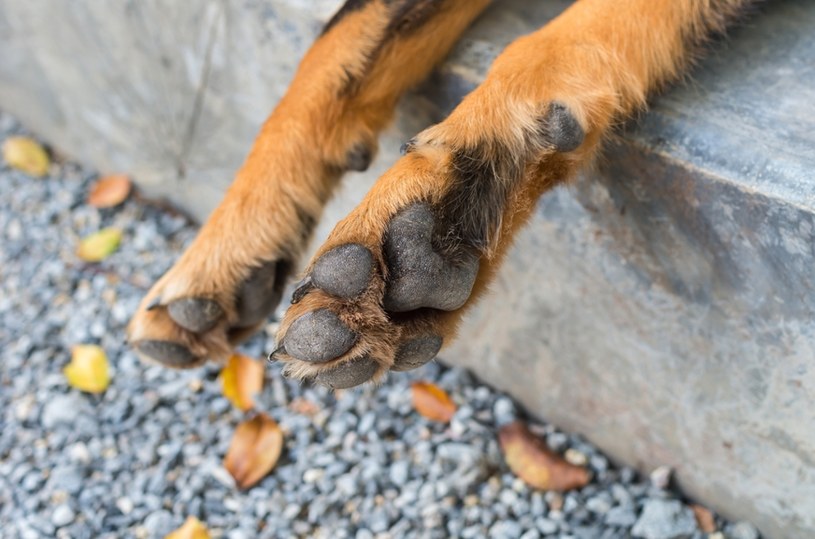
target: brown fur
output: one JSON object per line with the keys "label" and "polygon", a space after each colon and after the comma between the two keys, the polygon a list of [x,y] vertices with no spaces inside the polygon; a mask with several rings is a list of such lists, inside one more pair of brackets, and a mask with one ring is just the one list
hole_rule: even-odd
{"label": "brown fur", "polygon": [[[543,191],[568,180],[589,162],[612,127],[644,106],[648,95],[680,76],[702,39],[718,31],[750,2],[746,0],[580,0],[543,28],[512,43],[495,62],[483,84],[464,99],[446,120],[413,138],[408,152],[380,179],[355,210],[337,226],[314,258],[341,244],[358,243],[370,248],[377,264],[377,275],[362,297],[343,301],[316,290],[290,309],[281,326],[281,336],[298,316],[317,308],[329,307],[361,337],[347,355],[319,366],[293,361],[288,370],[301,378],[368,354],[377,359],[384,373],[393,363],[394,347],[406,337],[432,328],[449,342],[464,311],[475,302],[493,276],[518,229],[526,222]],[[226,331],[234,316],[233,293],[252,267],[268,259],[296,260],[311,227],[336,184],[350,151],[360,145],[375,148],[377,133],[385,126],[401,93],[425,77],[472,20],[483,10],[489,0],[352,0],[329,24],[302,62],[290,90],[267,121],[231,188],[192,246],[150,292],[130,325],[130,339],[162,339],[182,343],[200,358],[224,356],[231,344]],[[380,305],[388,271],[382,257],[382,239],[393,215],[416,200],[447,208],[448,230],[461,243],[478,250],[483,259],[475,288],[466,306],[453,312],[419,312],[415,315],[389,316]],[[213,297],[227,310],[227,319],[205,335],[194,335],[175,326],[162,309],[146,312],[143,307],[157,296],[163,304],[178,297]],[[586,137],[575,151],[557,153],[539,133],[541,116],[553,102],[565,105],[583,129]],[[497,189],[477,183],[486,195],[474,201],[473,190],[460,194],[461,155],[465,155],[484,182],[505,182]],[[448,201],[465,200],[473,225],[466,224],[464,212]]]}

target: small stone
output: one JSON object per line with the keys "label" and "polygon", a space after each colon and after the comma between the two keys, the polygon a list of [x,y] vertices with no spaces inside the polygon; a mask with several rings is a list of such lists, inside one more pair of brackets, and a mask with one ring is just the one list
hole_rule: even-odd
{"label": "small stone", "polygon": [[512,400],[506,397],[500,397],[495,402],[493,409],[493,414],[495,419],[495,423],[499,426],[513,422],[516,418],[516,408]]}
{"label": "small stone", "polygon": [[727,535],[729,539],[758,539],[759,533],[757,529],[750,523],[744,521],[740,521],[731,525],[726,528]]}
{"label": "small stone", "polygon": [[597,496],[589,499],[586,503],[586,508],[590,511],[597,514],[606,514],[611,508],[611,502],[605,497]]}
{"label": "small stone", "polygon": [[122,497],[117,499],[116,506],[122,514],[127,515],[133,511],[134,507],[134,503],[127,497]]}
{"label": "small stone", "polygon": [[666,466],[660,466],[652,471],[649,476],[652,486],[658,489],[664,490],[664,489],[668,488],[672,473],[671,467]]}
{"label": "small stone", "polygon": [[75,517],[74,511],[66,504],[62,504],[55,508],[52,514],[51,521],[54,526],[58,527],[62,527],[67,525],[74,521]]}
{"label": "small stone", "polygon": [[632,529],[632,536],[647,539],[680,539],[689,538],[698,529],[692,510],[675,500],[650,499],[645,503],[641,515]]}
{"label": "small stone", "polygon": [[535,524],[540,533],[544,535],[554,534],[558,531],[559,527],[558,523],[552,520],[545,518],[539,518],[535,520]]}
{"label": "small stone", "polygon": [[50,430],[60,425],[70,425],[76,420],[77,416],[87,408],[87,404],[81,395],[73,393],[68,394],[53,396],[49,400],[43,407],[41,418],[41,423],[43,427]]}
{"label": "small stone", "polygon": [[564,454],[564,459],[571,464],[578,466],[586,466],[588,460],[585,454],[573,448],[568,448]]}
{"label": "small stone", "polygon": [[605,523],[610,526],[615,526],[629,528],[637,521],[637,516],[632,506],[617,506],[610,509],[605,515]]}
{"label": "small stone", "polygon": [[163,536],[173,529],[173,517],[168,511],[162,510],[161,510],[150,513],[145,519],[143,525],[149,533],[150,537],[158,537]]}
{"label": "small stone", "polygon": [[409,462],[402,460],[404,461],[398,461],[391,465],[389,475],[391,482],[398,487],[402,487],[407,482],[409,475]]}

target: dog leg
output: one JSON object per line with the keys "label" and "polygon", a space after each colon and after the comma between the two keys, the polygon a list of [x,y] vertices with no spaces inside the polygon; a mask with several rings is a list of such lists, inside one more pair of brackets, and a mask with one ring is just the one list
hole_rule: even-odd
{"label": "dog leg", "polygon": [[421,133],[407,145],[407,154],[379,180],[359,206],[340,222],[309,265],[304,285],[295,292],[294,303],[283,320],[274,357],[284,362],[291,376],[313,379],[334,388],[349,387],[380,378],[388,370],[409,370],[430,361],[453,335],[463,313],[485,289],[519,227],[527,220],[542,193],[574,176],[575,171],[590,161],[604,135],[616,124],[644,105],[647,94],[679,75],[694,47],[709,34],[718,30],[747,3],[741,0],[580,0],[538,32],[513,42],[494,64],[483,84],[467,97],[445,121]]}
{"label": "dog leg", "polygon": [[436,62],[443,58],[467,26],[486,6],[490,0],[348,0],[327,26],[302,61],[289,90],[264,125],[248,157],[220,206],[216,209],[191,246],[147,294],[130,323],[127,335],[141,356],[180,369],[199,365],[209,358],[223,358],[237,341],[256,331],[280,299],[284,284],[343,171],[365,169],[376,151],[377,135],[389,120],[400,94],[426,77]]}

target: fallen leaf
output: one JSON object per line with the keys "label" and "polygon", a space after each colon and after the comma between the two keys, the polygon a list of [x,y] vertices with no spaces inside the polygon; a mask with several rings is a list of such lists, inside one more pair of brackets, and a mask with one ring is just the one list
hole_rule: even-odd
{"label": "fallen leaf", "polygon": [[91,234],[82,239],[77,251],[77,256],[85,261],[92,262],[98,262],[105,259],[117,249],[120,243],[122,235],[121,231],[116,228],[107,228]]}
{"label": "fallen leaf", "polygon": [[181,527],[166,535],[164,539],[210,539],[210,535],[205,525],[196,518],[192,516],[189,516]]}
{"label": "fallen leaf", "polygon": [[73,347],[71,362],[62,370],[70,386],[91,393],[101,393],[108,387],[110,380],[108,360],[103,349],[96,345],[78,345]]}
{"label": "fallen leaf", "polygon": [[714,517],[711,511],[701,505],[693,504],[689,507],[691,507],[700,530],[705,533],[711,534],[717,530]]}
{"label": "fallen leaf", "polygon": [[122,203],[129,196],[131,189],[131,180],[125,175],[118,174],[116,175],[111,175],[100,178],[93,186],[88,196],[87,202],[92,206],[99,208],[109,208],[114,207]]}
{"label": "fallen leaf", "polygon": [[412,383],[411,388],[414,407],[418,413],[430,420],[446,423],[450,421],[457,409],[456,405],[445,391],[436,385],[429,382],[419,381]]}
{"label": "fallen leaf", "polygon": [[272,419],[264,414],[259,414],[253,418],[238,425],[223,464],[241,489],[251,487],[259,481],[273,469],[281,454],[283,443],[283,435],[277,423]]}
{"label": "fallen leaf", "polygon": [[50,160],[46,151],[38,142],[28,137],[17,136],[7,138],[3,145],[2,150],[3,158],[9,166],[22,171],[32,176],[41,177],[48,173],[50,165]]}
{"label": "fallen leaf", "polygon": [[549,449],[541,439],[532,434],[525,424],[518,420],[501,428],[499,432],[499,441],[506,463],[513,473],[529,485],[535,488],[546,490],[565,491],[585,486],[589,481],[590,477],[588,472],[585,468],[571,464],[556,453]]}
{"label": "fallen leaf", "polygon": [[243,411],[249,411],[254,405],[253,397],[262,390],[264,374],[264,363],[239,354],[233,354],[229,359],[226,367],[222,370],[220,375],[222,383],[223,395],[239,409]]}

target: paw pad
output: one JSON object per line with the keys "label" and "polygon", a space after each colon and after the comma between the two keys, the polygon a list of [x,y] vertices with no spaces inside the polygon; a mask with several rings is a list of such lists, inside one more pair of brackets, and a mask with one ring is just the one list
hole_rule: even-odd
{"label": "paw pad", "polygon": [[362,384],[372,379],[379,368],[378,362],[369,357],[364,357],[351,362],[341,364],[333,368],[319,373],[315,378],[315,382],[333,389],[348,389]]}
{"label": "paw pad", "polygon": [[374,260],[370,251],[362,245],[356,244],[347,244],[335,248],[322,255],[314,265],[311,275],[312,284],[318,288],[332,295],[345,299],[353,298],[361,294],[369,286],[374,266]]}
{"label": "paw pad", "polygon": [[457,260],[449,260],[433,249],[432,238],[436,220],[427,204],[414,204],[399,213],[391,222],[385,238],[384,249],[385,258],[390,272],[383,307],[392,312],[405,312],[427,307],[448,311],[456,310],[465,304],[471,293],[479,268],[479,258],[473,253],[461,253]]}
{"label": "paw pad", "polygon": [[197,333],[205,332],[213,328],[225,313],[218,303],[213,300],[202,298],[183,298],[172,302],[167,307],[168,313],[175,322],[182,327],[190,331]]}
{"label": "paw pad", "polygon": [[300,360],[315,363],[323,363],[339,357],[346,353],[355,343],[358,336],[344,324],[339,319],[335,314],[325,309],[320,309],[308,313],[297,319],[289,328],[283,340],[283,347],[288,355]]}
{"label": "paw pad", "polygon": [[583,129],[573,114],[563,104],[556,102],[552,102],[542,121],[542,135],[548,145],[552,146],[557,151],[563,153],[574,151],[581,145],[585,138],[585,134]]}
{"label": "paw pad", "polygon": [[135,343],[135,347],[139,353],[174,368],[183,368],[193,366],[197,364],[199,360],[191,351],[184,346],[180,344],[168,341],[150,340],[143,340]]}
{"label": "paw pad", "polygon": [[440,336],[431,334],[414,338],[401,345],[396,354],[392,370],[401,372],[415,369],[425,364],[434,358],[438,353],[441,347],[443,340]]}

